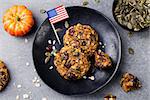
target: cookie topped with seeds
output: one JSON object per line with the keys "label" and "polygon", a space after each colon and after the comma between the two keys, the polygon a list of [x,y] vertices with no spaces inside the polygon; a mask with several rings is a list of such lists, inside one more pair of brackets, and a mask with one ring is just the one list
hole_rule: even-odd
{"label": "cookie topped with seeds", "polygon": [[60,75],[66,79],[71,80],[75,80],[80,79],[86,74],[90,67],[90,63],[88,61],[87,57],[81,52],[80,48],[75,48],[67,46],[66,46],[62,48],[56,55],[54,59],[54,63],[56,67],[56,69]]}
{"label": "cookie topped with seeds", "polygon": [[88,25],[77,24],[77,25],[72,26],[67,30],[65,35],[64,36],[63,41],[64,39],[64,45],[67,46],[77,47],[81,48],[81,51],[87,55],[92,55],[95,51],[97,49],[98,43],[98,35],[93,28]]}
{"label": "cookie topped with seeds", "polygon": [[3,61],[0,60],[0,91],[2,91],[6,86],[9,80],[9,75],[8,70],[3,62]]}
{"label": "cookie topped with seeds", "polygon": [[108,69],[112,67],[112,63],[111,59],[108,54],[105,53],[100,50],[99,50],[95,52],[95,66],[99,68],[106,69]]}

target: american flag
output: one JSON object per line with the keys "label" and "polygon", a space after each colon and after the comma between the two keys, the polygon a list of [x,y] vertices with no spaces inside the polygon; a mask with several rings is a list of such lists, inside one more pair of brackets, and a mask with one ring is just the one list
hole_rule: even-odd
{"label": "american flag", "polygon": [[63,5],[58,7],[57,7],[51,10],[50,10],[47,12],[48,16],[49,19],[52,24],[56,23],[67,18],[69,18],[68,14],[64,6]]}

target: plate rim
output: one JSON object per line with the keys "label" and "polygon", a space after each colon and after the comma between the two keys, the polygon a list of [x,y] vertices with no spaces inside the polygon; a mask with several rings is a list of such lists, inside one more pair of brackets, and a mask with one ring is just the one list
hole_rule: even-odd
{"label": "plate rim", "polygon": [[34,68],[35,68],[38,75],[44,83],[45,84],[50,88],[56,92],[61,94],[73,96],[79,96],[83,95],[81,96],[85,95],[92,94],[98,91],[99,90],[100,90],[106,86],[109,84],[107,83],[110,83],[112,79],[113,79],[119,68],[119,66],[121,61],[122,53],[121,55],[122,51],[122,50],[121,46],[122,48],[121,38],[119,33],[116,27],[110,19],[105,15],[99,11],[92,8],[80,6],[67,6],[66,9],[75,8],[80,8],[92,10],[101,15],[105,18],[106,18],[106,20],[110,23],[113,28],[119,42],[118,48],[119,46],[119,52],[118,56],[119,55],[115,70],[114,71],[110,78],[102,85],[96,89],[88,93],[74,94],[67,94],[59,92],[54,89],[44,82],[39,74],[39,73],[36,68],[34,59],[33,55],[34,56],[33,54],[34,50],[33,51],[34,47],[33,49],[35,42],[35,40],[37,36],[38,32],[43,24],[43,23],[47,21],[48,18],[45,19],[38,27],[34,35],[34,39],[32,45],[32,58],[34,66]]}

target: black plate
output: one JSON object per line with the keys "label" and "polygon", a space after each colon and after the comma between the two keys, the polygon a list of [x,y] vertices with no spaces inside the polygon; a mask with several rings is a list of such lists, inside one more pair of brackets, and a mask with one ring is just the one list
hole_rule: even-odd
{"label": "black plate", "polygon": [[[94,77],[95,75],[95,80],[93,81],[87,79],[83,79],[76,81],[68,81],[62,78],[55,69],[49,70],[50,65],[54,66],[53,61],[54,57],[53,56],[48,64],[44,63],[45,58],[44,53],[46,52],[45,48],[48,44],[47,40],[56,40],[54,33],[48,19],[45,20],[41,25],[37,31],[33,45],[33,58],[35,66],[36,69],[38,74],[45,83],[50,87],[60,93],[67,95],[78,95],[89,94],[94,92],[100,89],[110,82],[117,70],[120,62],[121,54],[121,43],[119,35],[116,29],[110,20],[105,16],[99,12],[95,10],[89,8],[74,6],[76,7],[68,7],[66,8],[68,13],[70,17],[71,18],[67,19],[71,26],[78,23],[87,24],[91,26],[96,30],[99,35],[99,41],[106,44],[106,46],[104,49],[99,46],[101,49],[111,56],[113,63],[113,68],[110,70],[101,70],[95,69],[93,72]],[[64,26],[64,21],[63,21],[56,24],[55,25],[56,28],[61,28],[64,30],[58,34],[60,38],[62,42],[63,40],[63,36],[66,30]],[[58,41],[55,45],[57,49],[60,49],[63,45],[59,46]]]}

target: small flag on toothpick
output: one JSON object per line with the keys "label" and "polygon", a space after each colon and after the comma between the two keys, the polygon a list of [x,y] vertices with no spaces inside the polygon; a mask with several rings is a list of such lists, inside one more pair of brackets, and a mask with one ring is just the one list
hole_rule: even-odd
{"label": "small flag on toothpick", "polygon": [[69,18],[68,14],[65,8],[66,7],[62,5],[62,6],[57,7],[51,10],[47,11],[48,17],[52,27],[54,31],[56,37],[59,43],[60,45],[61,43],[59,37],[56,30],[54,26],[54,24],[65,19]]}

